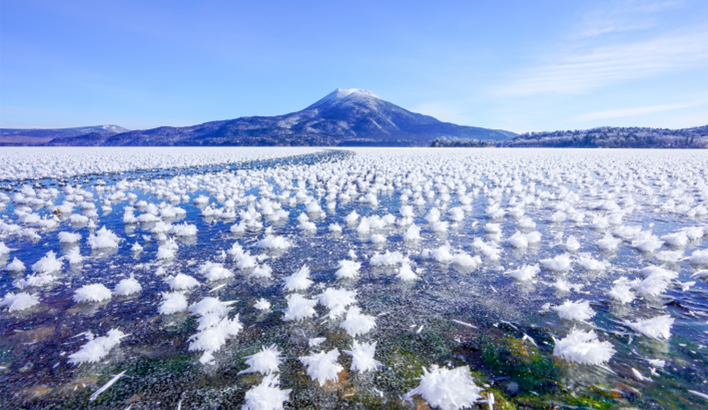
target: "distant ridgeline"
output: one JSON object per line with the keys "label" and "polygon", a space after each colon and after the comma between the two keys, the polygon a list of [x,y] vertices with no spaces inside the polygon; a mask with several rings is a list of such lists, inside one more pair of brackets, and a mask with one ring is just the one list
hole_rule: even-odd
{"label": "distant ridgeline", "polygon": [[[75,140],[79,141],[88,140],[92,141],[104,139],[117,134],[129,131],[128,129],[115,125],[100,125],[96,126],[92,126],[52,129],[22,129],[0,128],[0,146],[30,146],[61,145],[52,142],[67,140],[70,141]],[[88,144],[73,144],[76,145],[90,145]]]}
{"label": "distant ridgeline", "polygon": [[708,148],[708,126],[680,129],[645,128],[633,127],[601,127],[587,130],[536,132],[526,133],[505,141],[467,139],[451,137],[440,137],[433,140],[430,146],[437,147],[553,147],[560,148],[564,147],[575,148]]}

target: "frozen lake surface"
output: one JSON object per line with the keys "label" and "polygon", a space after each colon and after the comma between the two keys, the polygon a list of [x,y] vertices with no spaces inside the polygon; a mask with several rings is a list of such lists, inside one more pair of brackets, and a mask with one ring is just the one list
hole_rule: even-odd
{"label": "frozen lake surface", "polygon": [[0,401],[6,408],[128,408],[134,409],[292,408],[594,408],[689,409],[708,408],[708,152],[695,150],[411,149],[221,148],[4,149],[0,156]]}

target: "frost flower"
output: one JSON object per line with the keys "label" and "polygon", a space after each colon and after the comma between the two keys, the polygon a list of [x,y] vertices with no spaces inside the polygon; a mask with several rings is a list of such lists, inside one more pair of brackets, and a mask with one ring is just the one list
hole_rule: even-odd
{"label": "frost flower", "polygon": [[606,341],[599,341],[597,335],[591,330],[587,332],[581,330],[573,329],[567,337],[559,340],[553,338],[555,343],[554,352],[554,356],[560,357],[569,362],[575,362],[583,364],[588,364],[597,365],[608,362],[615,352],[615,350],[610,342]]}
{"label": "frost flower", "polygon": [[460,367],[453,369],[440,368],[433,364],[429,371],[424,368],[424,373],[419,386],[406,394],[407,399],[415,395],[421,395],[430,406],[446,410],[457,410],[465,407],[469,407],[476,403],[480,396],[481,388],[475,385],[468,366]]}

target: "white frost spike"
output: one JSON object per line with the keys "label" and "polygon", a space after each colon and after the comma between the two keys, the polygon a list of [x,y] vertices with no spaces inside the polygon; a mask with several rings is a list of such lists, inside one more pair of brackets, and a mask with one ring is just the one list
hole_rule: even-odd
{"label": "white frost spike", "polygon": [[299,359],[307,368],[306,372],[313,380],[317,380],[322,387],[328,381],[338,381],[338,373],[342,371],[343,367],[336,362],[340,354],[336,348],[328,352],[324,352],[314,353],[308,356],[300,357]]}
{"label": "white frost spike", "polygon": [[541,233],[537,231],[536,231],[525,234],[525,236],[529,245],[536,245],[540,243],[542,238]]}
{"label": "white frost spike", "polygon": [[565,246],[566,251],[573,253],[577,251],[580,247],[581,246],[579,242],[575,237],[571,235],[566,241]]}
{"label": "white frost spike", "polygon": [[[211,354],[221,348],[226,342],[226,340],[235,336],[241,331],[243,327],[239,320],[238,314],[232,319],[224,318],[215,325],[200,331],[188,339],[190,343],[188,351],[203,351],[210,354],[205,357],[212,358]],[[212,360],[206,360],[201,363],[209,362]]]}
{"label": "white frost spike", "polygon": [[635,282],[631,282],[626,278],[622,277],[613,282],[615,285],[613,287],[607,294],[614,300],[624,304],[631,303],[635,299],[635,295],[631,290]]}
{"label": "white frost spike", "polygon": [[0,307],[7,307],[10,312],[28,309],[40,303],[37,296],[22,292],[17,294],[10,292],[0,301]]}
{"label": "white frost spike", "polygon": [[640,381],[651,381],[651,379],[650,377],[646,377],[641,374],[641,372],[640,372],[634,368],[631,369],[633,373],[634,377]]}
{"label": "white frost spike", "polygon": [[180,273],[175,276],[169,276],[164,280],[170,287],[173,291],[177,291],[188,290],[193,288],[199,286],[199,282],[194,278],[184,274]]}
{"label": "white frost spike", "polygon": [[517,224],[517,226],[521,229],[528,230],[532,230],[536,228],[536,224],[532,219],[528,217],[523,217]]}
{"label": "white frost spike", "polygon": [[230,249],[227,252],[229,256],[236,261],[239,261],[244,255],[244,251],[240,244],[238,243],[234,243]]}
{"label": "white frost spike", "polygon": [[237,267],[242,270],[245,270],[258,267],[257,266],[258,258],[254,256],[250,255],[250,253],[246,251],[241,257],[239,261],[237,263]]}
{"label": "white frost spike", "polygon": [[214,313],[221,317],[226,316],[230,310],[230,305],[236,302],[234,301],[229,301],[225,302],[218,299],[214,297],[206,297],[198,302],[191,305],[188,310],[192,313],[197,315],[204,316],[208,314]]}
{"label": "white frost spike", "polygon": [[292,245],[288,240],[283,237],[270,235],[268,235],[263,239],[256,243],[256,247],[263,249],[278,249],[282,250],[290,248]]}
{"label": "white frost spike", "polygon": [[160,260],[166,260],[171,259],[175,257],[175,253],[179,247],[174,240],[170,239],[163,244],[158,246],[157,259]]}
{"label": "white frost spike", "polygon": [[58,237],[60,243],[63,244],[69,244],[79,242],[81,239],[81,235],[77,233],[63,232],[59,232]]}
{"label": "white frost spike", "polygon": [[583,286],[582,284],[572,284],[568,282],[564,279],[562,278],[558,278],[556,282],[552,284],[558,291],[563,292],[569,292],[572,290],[577,292],[581,290]]}
{"label": "white frost spike", "polygon": [[561,304],[563,305],[551,307],[551,309],[556,311],[561,319],[574,320],[584,322],[592,318],[595,314],[588,301],[582,301],[572,302],[568,300]]}
{"label": "white frost spike", "polygon": [[55,252],[49,251],[46,255],[37,262],[31,266],[34,273],[50,273],[62,269],[62,262],[56,258]]}
{"label": "white frost spike", "polygon": [[88,243],[92,249],[117,249],[120,238],[116,234],[109,230],[104,227],[97,231],[95,235],[90,235],[88,239]]}
{"label": "white frost spike", "polygon": [[308,339],[308,345],[310,348],[314,348],[318,347],[327,340],[325,339],[327,338],[321,337],[317,338],[312,338]]}
{"label": "white frost spike", "polygon": [[245,395],[245,403],[241,410],[284,410],[283,402],[288,401],[291,389],[281,390],[279,387],[278,374],[272,374],[265,377],[260,384],[247,391]]}
{"label": "white frost spike", "polygon": [[670,251],[660,251],[655,254],[656,260],[662,262],[678,262],[682,258],[684,254],[683,250]]}
{"label": "white frost spike", "polygon": [[83,261],[83,257],[80,253],[79,247],[77,246],[70,249],[70,250],[64,258],[68,260],[70,265],[74,265],[81,264]]}
{"label": "white frost spike", "polygon": [[402,281],[414,281],[420,279],[412,269],[410,263],[404,262],[401,267],[396,277],[398,279]]}
{"label": "white frost spike", "polygon": [[665,235],[660,238],[662,240],[667,244],[672,247],[681,248],[686,246],[689,240],[689,239],[685,231],[680,231],[675,233]]}
{"label": "white frost spike", "polygon": [[564,359],[569,362],[575,362],[583,364],[599,365],[608,362],[615,353],[615,349],[609,341],[599,341],[597,335],[591,330],[587,332],[577,329],[573,329],[569,335],[560,340],[553,338],[555,345],[553,355]]}
{"label": "white frost spike", "polygon": [[266,375],[278,372],[279,371],[279,367],[283,360],[281,356],[281,353],[274,344],[268,347],[263,346],[260,352],[250,356],[246,356],[246,364],[249,365],[249,368],[238,373],[240,374],[257,372]]}
{"label": "white frost spike", "polygon": [[475,238],[473,242],[473,246],[481,253],[487,258],[493,261],[498,261],[501,256],[501,249],[497,247],[495,243],[486,243],[479,238]]}
{"label": "white frost spike", "polygon": [[271,304],[268,300],[264,298],[260,298],[254,305],[255,308],[261,311],[266,311],[270,310],[271,306]]}
{"label": "white frost spike", "polygon": [[370,237],[370,242],[375,245],[378,245],[386,242],[386,237],[380,234],[375,234]]}
{"label": "white frost spike", "polygon": [[352,345],[352,351],[344,350],[343,352],[351,356],[352,356],[352,363],[351,370],[363,373],[371,371],[375,371],[381,366],[380,362],[374,359],[375,351],[377,342],[369,343],[364,342],[360,343],[355,340]]}
{"label": "white frost spike", "polygon": [[643,252],[652,252],[661,247],[664,242],[654,235],[650,234],[641,233],[631,241],[631,246]]}
{"label": "white frost spike", "polygon": [[0,256],[9,254],[13,249],[11,249],[6,246],[4,242],[0,241]]}
{"label": "white frost spike", "polygon": [[111,329],[106,336],[95,338],[91,332],[87,333],[88,342],[82,346],[79,351],[69,356],[69,363],[74,364],[89,363],[93,363],[97,362],[108,354],[111,349],[119,344],[121,339],[126,336],[123,332],[117,329]]}
{"label": "white frost spike", "polygon": [[505,272],[505,275],[509,276],[514,279],[518,281],[526,281],[533,280],[538,273],[540,272],[540,268],[538,264],[534,265],[526,265],[516,270]]}
{"label": "white frost spike", "polygon": [[519,249],[523,249],[528,247],[528,241],[525,235],[518,231],[508,239],[507,242],[511,247]]}
{"label": "white frost spike", "polygon": [[708,280],[708,270],[701,270],[691,275],[692,278],[696,278],[706,280]]}
{"label": "white frost spike", "polygon": [[568,272],[571,268],[571,260],[570,255],[566,254],[562,254],[564,255],[559,255],[554,258],[544,259],[540,260],[540,263],[543,268],[547,270],[559,272]]}
{"label": "white frost spike", "polygon": [[310,269],[304,264],[299,271],[290,276],[284,278],[284,287],[287,292],[296,291],[306,290],[314,282],[309,279]]}
{"label": "white frost spike", "polygon": [[421,239],[420,234],[420,228],[414,224],[412,224],[403,235],[403,240],[406,242],[411,242],[416,241]]}
{"label": "white frost spike", "polygon": [[667,280],[678,279],[678,273],[661,267],[655,266],[649,266],[640,270],[640,272],[643,276],[647,278],[652,277],[659,277],[663,278]]}
{"label": "white frost spike", "polygon": [[135,253],[139,253],[142,252],[143,248],[138,242],[136,242],[132,245],[131,250],[131,251]]}
{"label": "white frost spike", "polygon": [[354,211],[353,211],[349,214],[346,216],[344,220],[347,225],[351,225],[357,222],[359,216],[355,209]]}
{"label": "white frost spike", "polygon": [[665,360],[659,359],[647,359],[647,362],[652,366],[656,368],[662,368],[664,367],[666,363]]}
{"label": "white frost spike", "polygon": [[124,279],[119,282],[114,289],[114,294],[118,296],[126,296],[141,292],[142,288],[140,284],[137,280],[132,277]]}
{"label": "white frost spike", "polygon": [[318,301],[309,299],[299,294],[292,294],[287,297],[288,307],[284,313],[283,320],[286,321],[296,321],[315,316],[316,313],[314,309]]}
{"label": "white frost spike", "polygon": [[625,325],[640,333],[641,333],[651,338],[658,339],[669,339],[671,332],[671,328],[674,322],[674,318],[669,315],[663,315],[653,318],[644,320],[640,320],[634,323],[630,322],[624,322]]}
{"label": "white frost spike", "polygon": [[635,290],[638,295],[643,297],[652,296],[657,296],[663,293],[667,289],[671,279],[676,279],[677,273],[658,267],[653,266],[642,269],[642,274],[648,277],[640,281],[632,283],[632,289]]}
{"label": "white frost spike", "polygon": [[419,386],[406,394],[407,399],[415,395],[421,395],[429,405],[445,410],[457,410],[466,407],[470,407],[478,401],[482,389],[475,385],[468,366],[459,367],[454,369],[439,368],[437,365],[432,365],[429,371],[424,368],[424,373]]}
{"label": "white frost spike", "polygon": [[55,277],[49,274],[41,274],[39,275],[30,275],[23,279],[13,282],[16,287],[23,289],[27,287],[39,287],[48,285],[54,282],[56,279]]}
{"label": "white frost spike", "polygon": [[166,293],[162,293],[163,300],[159,306],[158,311],[160,314],[167,315],[179,312],[185,311],[188,307],[188,303],[186,297],[182,293],[176,292]]}
{"label": "white frost spike", "polygon": [[610,264],[605,261],[599,261],[594,259],[588,254],[583,253],[579,255],[579,257],[576,263],[580,267],[586,271],[597,272],[604,272]]}
{"label": "white frost spike", "polygon": [[78,303],[91,302],[98,302],[111,299],[111,291],[102,284],[89,284],[91,285],[86,285],[78,289],[74,292],[73,300]]}
{"label": "white frost spike", "polygon": [[25,270],[26,268],[23,262],[17,258],[15,257],[12,262],[11,262],[6,266],[6,270],[12,272],[21,272]]}
{"label": "white frost spike", "polygon": [[258,278],[267,279],[272,277],[272,269],[269,265],[265,264],[264,264],[254,268],[250,273],[249,276],[254,278]]}
{"label": "white frost spike", "polygon": [[598,248],[604,251],[615,251],[618,247],[622,240],[618,238],[615,238],[609,234],[606,234],[603,238],[597,241]]}
{"label": "white frost spike", "polygon": [[361,313],[361,309],[357,306],[351,306],[347,312],[345,321],[341,323],[340,327],[344,329],[350,336],[354,337],[365,334],[372,330],[376,326],[375,317]]}
{"label": "white frost spike", "polygon": [[341,260],[338,265],[339,269],[335,273],[337,279],[352,279],[357,277],[359,273],[359,269],[361,268],[361,264],[362,263],[348,260]]}
{"label": "white frost spike", "polygon": [[401,263],[405,260],[402,254],[398,251],[392,252],[386,251],[386,253],[382,255],[377,253],[371,257],[370,261],[370,265],[375,266],[391,266],[396,265]]}
{"label": "white frost spike", "polygon": [[473,270],[478,268],[482,263],[481,259],[477,254],[473,257],[468,254],[462,252],[452,255],[451,261],[453,264],[463,268]]}
{"label": "white frost spike", "polygon": [[226,268],[222,264],[211,262],[207,262],[201,266],[199,270],[201,275],[209,282],[221,280],[229,278],[233,276],[233,272]]}
{"label": "white frost spike", "polygon": [[223,317],[217,313],[208,313],[204,315],[197,318],[197,324],[198,322],[197,330],[200,331],[208,329],[217,326]]}
{"label": "white frost spike", "polygon": [[182,224],[174,225],[170,226],[170,232],[178,237],[189,237],[197,235],[197,227],[194,225],[190,225],[185,222]]}
{"label": "white frost spike", "polygon": [[693,252],[690,258],[690,263],[694,265],[708,265],[708,249],[705,249],[701,250],[697,250]]}
{"label": "white frost spike", "polygon": [[323,293],[319,295],[319,303],[329,309],[329,318],[336,318],[341,316],[346,312],[346,307],[356,303],[356,292],[342,289],[327,288]]}

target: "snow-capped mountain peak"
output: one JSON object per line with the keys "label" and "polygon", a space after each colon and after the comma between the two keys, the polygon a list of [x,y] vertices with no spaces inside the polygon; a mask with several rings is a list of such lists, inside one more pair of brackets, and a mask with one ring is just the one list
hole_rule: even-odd
{"label": "snow-capped mountain peak", "polygon": [[356,88],[346,89],[337,88],[334,92],[329,95],[335,94],[336,98],[341,99],[351,95],[366,97],[380,98],[370,91]]}
{"label": "snow-capped mountain peak", "polygon": [[380,98],[370,91],[356,88],[346,89],[338,88],[313,104],[306,108],[306,110],[315,109],[320,109],[334,105],[341,102],[359,102],[382,101]]}

